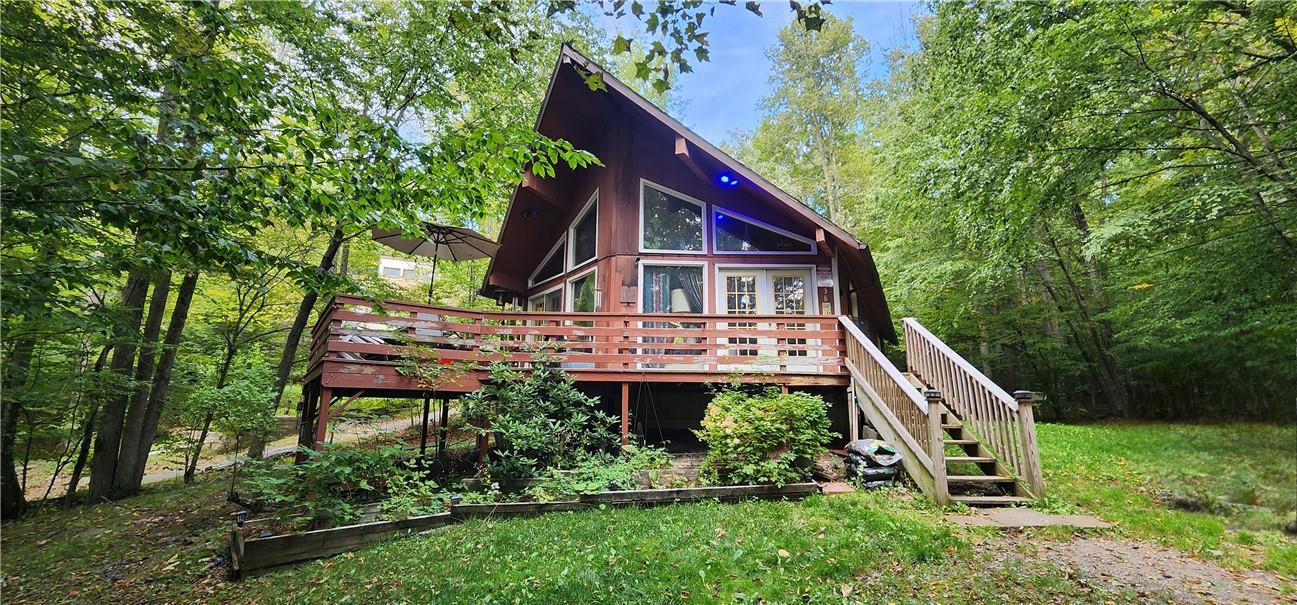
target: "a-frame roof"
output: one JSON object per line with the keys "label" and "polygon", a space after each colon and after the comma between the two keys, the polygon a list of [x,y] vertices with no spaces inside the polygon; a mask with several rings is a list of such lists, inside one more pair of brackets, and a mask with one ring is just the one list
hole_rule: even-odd
{"label": "a-frame roof", "polygon": [[[561,48],[559,66],[567,59],[592,73],[599,74],[608,88],[638,107],[717,162],[732,171],[757,188],[783,202],[791,209],[831,234],[844,243],[857,248],[865,245],[847,231],[813,210],[748,167],[694,132],[588,58],[565,43]],[[545,105],[542,105],[541,114],[545,113]]]}
{"label": "a-frame roof", "polygon": [[[896,338],[870,249],[852,234],[815,211],[693,131],[639,94],[601,66],[567,44],[563,44],[536,121],[536,129],[540,132],[549,112],[560,73],[565,65],[572,65],[601,78],[608,92],[642,112],[645,117],[667,129],[716,164],[732,172],[756,190],[781,203],[789,210],[824,231],[826,238],[831,241],[850,272],[858,278],[853,291],[859,296],[863,309],[875,322],[879,337],[895,342]],[[519,192],[516,187],[500,238],[502,244],[508,236],[509,226],[508,217],[513,216],[513,204]],[[492,290],[489,282],[495,263],[494,258],[482,291]]]}

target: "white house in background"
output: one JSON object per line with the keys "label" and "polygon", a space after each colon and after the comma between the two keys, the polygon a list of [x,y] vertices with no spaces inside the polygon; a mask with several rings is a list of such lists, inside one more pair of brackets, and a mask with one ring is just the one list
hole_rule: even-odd
{"label": "white house in background", "polygon": [[381,256],[378,265],[378,276],[403,286],[411,286],[427,280],[429,276],[427,270],[415,261],[387,256]]}

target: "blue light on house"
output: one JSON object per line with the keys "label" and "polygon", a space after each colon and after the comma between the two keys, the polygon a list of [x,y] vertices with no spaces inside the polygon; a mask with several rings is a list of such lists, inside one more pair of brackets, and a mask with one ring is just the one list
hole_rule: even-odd
{"label": "blue light on house", "polygon": [[739,181],[736,177],[732,175],[727,173],[719,176],[719,182],[723,185],[731,187],[734,187],[738,185]]}

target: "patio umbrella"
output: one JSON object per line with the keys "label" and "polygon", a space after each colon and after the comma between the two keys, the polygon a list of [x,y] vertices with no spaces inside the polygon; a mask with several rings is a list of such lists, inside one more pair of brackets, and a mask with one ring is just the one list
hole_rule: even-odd
{"label": "patio umbrella", "polygon": [[[393,249],[411,255],[430,257],[434,260],[428,291],[428,304],[432,303],[438,259],[448,259],[453,261],[470,260],[492,257],[499,250],[499,244],[469,228],[429,223],[423,223],[424,237],[409,238],[399,230],[372,229],[372,239]],[[444,463],[446,424],[448,420],[448,400],[442,399],[441,417],[438,435],[437,452],[439,461]],[[431,397],[425,396],[423,402],[423,420],[421,430],[420,447],[421,455],[426,454],[430,401]]]}
{"label": "patio umbrella", "polygon": [[429,223],[424,223],[424,237],[408,237],[399,230],[372,229],[372,239],[393,249],[410,255],[430,257],[434,260],[428,291],[428,303],[432,302],[433,289],[435,282],[437,263],[438,259],[448,259],[453,261],[470,260],[492,257],[499,250],[499,244],[469,228]]}

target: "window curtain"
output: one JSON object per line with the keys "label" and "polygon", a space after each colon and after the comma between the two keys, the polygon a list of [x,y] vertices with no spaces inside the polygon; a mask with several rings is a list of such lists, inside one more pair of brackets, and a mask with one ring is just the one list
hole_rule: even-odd
{"label": "window curtain", "polygon": [[677,269],[677,276],[681,286],[684,290],[690,306],[690,312],[696,313],[700,313],[704,311],[703,300],[703,270],[700,266]]}
{"label": "window curtain", "polygon": [[683,290],[689,306],[689,313],[703,313],[703,267],[690,266],[686,267],[670,267],[650,266],[645,268],[644,300],[643,309],[645,313],[657,313],[680,312],[671,308],[671,294],[674,289]]}

